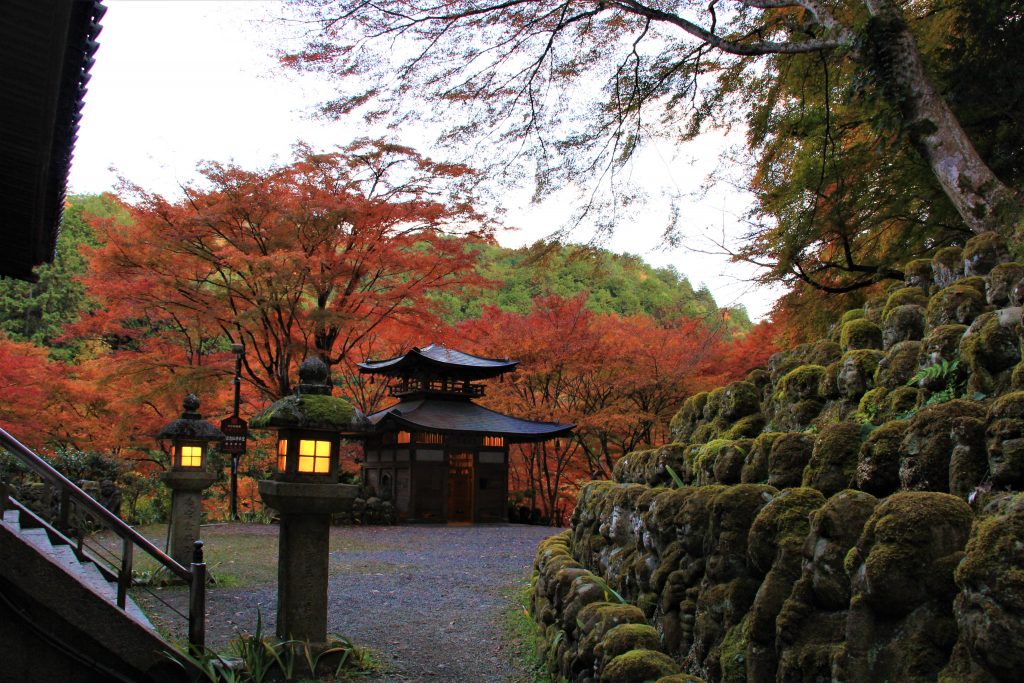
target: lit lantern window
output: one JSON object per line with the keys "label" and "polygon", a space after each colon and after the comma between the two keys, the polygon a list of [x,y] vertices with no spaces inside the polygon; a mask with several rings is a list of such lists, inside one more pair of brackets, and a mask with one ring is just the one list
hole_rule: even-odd
{"label": "lit lantern window", "polygon": [[500,436],[485,436],[483,441],[485,447],[504,447],[504,438]]}
{"label": "lit lantern window", "polygon": [[397,435],[397,444],[411,444],[411,432],[401,431]]}
{"label": "lit lantern window", "polygon": [[179,467],[202,467],[202,447],[196,446],[183,445],[179,447],[180,459]]}
{"label": "lit lantern window", "polygon": [[287,439],[280,439],[278,443],[278,448],[277,452],[278,456],[277,467],[279,472],[283,473],[286,472],[287,454]]}
{"label": "lit lantern window", "polygon": [[298,472],[306,473],[326,474],[330,472],[330,460],[331,450],[329,441],[317,441],[302,439],[299,444]]}

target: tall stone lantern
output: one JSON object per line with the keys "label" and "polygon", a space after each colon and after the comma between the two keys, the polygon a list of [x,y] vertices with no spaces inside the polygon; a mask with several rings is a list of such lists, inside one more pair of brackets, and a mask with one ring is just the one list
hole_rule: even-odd
{"label": "tall stone lantern", "polygon": [[225,435],[197,412],[200,404],[195,394],[188,394],[183,403],[184,410],[180,418],[168,424],[156,435],[156,439],[171,441],[171,468],[160,476],[162,480],[172,492],[171,500],[170,543],[169,553],[174,560],[187,567],[191,561],[194,542],[199,539],[202,491],[208,487],[217,479],[217,474],[207,470],[207,458],[211,443],[223,441]]}
{"label": "tall stone lantern", "polygon": [[299,368],[299,383],[294,394],[281,399],[250,420],[251,428],[276,430],[277,470],[273,478],[259,482],[259,491],[263,502],[280,513],[277,626],[277,637],[311,642],[314,646],[326,644],[329,532],[331,515],[350,508],[358,492],[358,486],[339,484],[339,445],[343,437],[363,438],[370,424],[347,400],[332,396],[328,367],[320,358],[309,358]]}

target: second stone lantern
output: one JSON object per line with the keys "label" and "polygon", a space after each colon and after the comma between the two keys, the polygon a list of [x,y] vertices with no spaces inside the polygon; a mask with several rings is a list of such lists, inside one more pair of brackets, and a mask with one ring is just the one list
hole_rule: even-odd
{"label": "second stone lantern", "polygon": [[350,508],[358,492],[358,486],[339,484],[339,449],[342,438],[363,438],[370,424],[347,400],[331,396],[328,366],[319,357],[304,360],[299,369],[299,382],[294,395],[281,398],[249,422],[254,429],[271,429],[277,432],[277,470],[273,479],[259,481],[259,491],[264,503],[280,513],[277,628],[278,638],[306,641],[315,646],[326,644],[329,534],[331,515]]}
{"label": "second stone lantern", "polygon": [[194,541],[198,540],[202,512],[201,505],[202,491],[208,487],[217,479],[217,474],[207,470],[207,459],[210,443],[223,441],[225,435],[197,412],[200,404],[195,394],[188,394],[183,403],[184,410],[180,418],[168,424],[156,435],[156,439],[170,441],[171,468],[161,475],[162,482],[172,491],[169,542],[169,553],[172,558],[187,568],[191,562]]}

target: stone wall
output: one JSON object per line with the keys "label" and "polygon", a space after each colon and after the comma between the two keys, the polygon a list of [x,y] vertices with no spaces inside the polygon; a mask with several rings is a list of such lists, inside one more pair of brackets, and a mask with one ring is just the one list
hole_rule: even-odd
{"label": "stone wall", "polygon": [[569,529],[538,548],[532,611],[543,634],[542,653],[550,671],[568,681],[751,681],[1017,681],[1024,661],[1024,496],[1024,393],[1021,334],[1024,264],[1011,263],[1001,241],[985,234],[971,240],[964,249],[942,249],[933,260],[909,263],[906,282],[840,319],[829,338],[780,353],[742,381],[688,398],[672,422],[672,444],[622,457],[610,482],[592,482],[583,489]]}

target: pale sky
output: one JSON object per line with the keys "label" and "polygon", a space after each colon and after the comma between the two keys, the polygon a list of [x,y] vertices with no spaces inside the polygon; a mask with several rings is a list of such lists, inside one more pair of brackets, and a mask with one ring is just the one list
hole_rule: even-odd
{"label": "pale sky", "polygon": [[[114,190],[118,174],[150,191],[176,197],[179,186],[195,178],[198,161],[231,161],[251,169],[290,159],[291,145],[301,140],[323,150],[365,134],[359,121],[325,122],[309,116],[317,103],[333,95],[332,86],[314,77],[281,71],[272,56],[278,27],[259,20],[280,13],[280,3],[266,0],[106,0],[107,9],[88,92],[70,176],[71,193],[95,193]],[[729,141],[714,132],[681,149],[657,149],[646,152],[636,163],[637,171],[653,200],[630,221],[619,226],[608,248],[638,254],[655,266],[673,265],[697,287],[707,285],[720,306],[744,304],[754,320],[766,314],[781,291],[754,287],[747,281],[753,270],[727,262],[725,258],[683,249],[666,250],[658,247],[668,205],[656,199],[663,191],[693,193],[718,162],[718,154]],[[506,224],[519,230],[498,235],[500,244],[516,248],[558,230],[569,213],[574,197],[559,196],[536,206],[529,203],[530,187],[502,188]],[[734,239],[744,231],[738,220],[749,200],[744,194],[724,189],[681,205],[686,245],[707,249],[706,235]],[[399,141],[426,151],[430,141],[410,130]]]}

